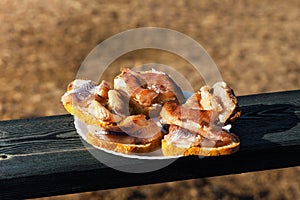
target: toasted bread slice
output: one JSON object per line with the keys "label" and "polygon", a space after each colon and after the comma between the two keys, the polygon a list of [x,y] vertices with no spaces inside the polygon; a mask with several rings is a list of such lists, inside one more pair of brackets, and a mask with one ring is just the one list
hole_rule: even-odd
{"label": "toasted bread slice", "polygon": [[237,137],[235,135],[236,141],[225,146],[217,147],[209,147],[193,146],[188,148],[180,147],[173,145],[169,143],[165,140],[163,138],[162,143],[162,151],[164,156],[171,156],[182,155],[186,156],[190,155],[209,156],[213,156],[226,155],[234,153],[238,151],[240,143]]}
{"label": "toasted bread slice", "polygon": [[124,134],[123,135],[117,134],[98,134],[91,132],[89,132],[86,137],[87,142],[95,146],[109,150],[111,150],[117,152],[126,154],[135,153],[148,153],[156,150],[161,147],[161,140],[163,136],[163,132],[160,132],[150,138],[140,138],[131,136]]}
{"label": "toasted bread slice", "polygon": [[240,143],[239,138],[234,134],[223,131],[219,133],[222,134],[224,138],[223,140],[218,140],[214,141],[206,138],[201,137],[201,136],[181,127],[175,125],[171,125],[169,129],[169,133],[162,140],[162,151],[164,156],[171,156],[182,155],[186,156],[190,155],[209,156],[214,156],[225,155],[233,153],[238,151]]}
{"label": "toasted bread slice", "polygon": [[113,113],[106,107],[102,101],[106,101],[108,97],[109,86],[104,80],[99,85],[93,81],[76,79],[68,85],[67,92],[62,96],[61,100],[66,110],[71,114],[81,119],[84,123],[89,124],[96,124],[102,127],[107,127],[109,128],[115,124],[123,119],[123,117]]}
{"label": "toasted bread slice", "polygon": [[[133,114],[145,114],[148,116],[151,114],[152,118],[154,114],[159,114],[159,110],[157,113],[157,107],[154,105],[161,105],[165,102],[169,101],[173,101],[184,102],[184,96],[182,91],[178,85],[174,81],[170,76],[163,72],[157,71],[156,70],[140,72],[133,71],[128,68],[121,68],[121,74],[115,77],[114,82],[114,88],[121,91],[125,92],[129,96]],[[149,112],[155,111],[155,113],[149,113]]]}

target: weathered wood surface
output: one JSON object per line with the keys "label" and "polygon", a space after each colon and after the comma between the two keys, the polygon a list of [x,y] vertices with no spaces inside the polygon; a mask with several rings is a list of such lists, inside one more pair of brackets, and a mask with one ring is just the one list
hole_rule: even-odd
{"label": "weathered wood surface", "polygon": [[[36,197],[95,190],[131,186],[204,177],[215,176],[295,166],[300,166],[300,90],[293,91],[244,96],[238,98],[244,115],[234,123],[232,131],[239,135],[241,142],[241,147],[240,151],[232,155],[227,156],[199,158],[194,156],[181,158],[164,168],[152,172],[142,173],[128,173],[119,171],[106,166],[93,157],[82,143],[75,130],[72,116],[66,115],[8,121],[0,121],[0,199],[10,199]],[[158,163],[163,161],[144,161],[132,159],[126,163],[120,162],[116,165],[127,167],[148,167],[152,164]]]}

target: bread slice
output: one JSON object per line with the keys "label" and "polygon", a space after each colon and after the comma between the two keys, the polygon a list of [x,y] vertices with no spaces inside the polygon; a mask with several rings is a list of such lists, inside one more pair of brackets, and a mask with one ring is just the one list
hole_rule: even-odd
{"label": "bread slice", "polygon": [[94,117],[86,113],[80,109],[73,106],[72,107],[72,103],[68,102],[63,102],[63,105],[68,112],[73,115],[77,117],[83,121],[85,123],[89,125],[95,125],[99,123],[99,121]]}
{"label": "bread slice", "polygon": [[120,116],[115,114],[114,114],[106,107],[106,103],[101,101],[107,101],[106,97],[108,96],[109,86],[105,81],[102,81],[99,86],[97,83],[87,80],[76,79],[68,85],[67,92],[62,96],[61,100],[66,110],[71,114],[79,118],[85,123],[89,125],[93,124],[101,127],[108,128],[114,128],[114,124],[122,120],[124,118]]}
{"label": "bread slice", "polygon": [[237,140],[225,146],[217,147],[208,147],[194,146],[186,148],[177,146],[167,142],[166,140],[162,139],[162,151],[164,156],[171,156],[182,155],[186,156],[190,155],[209,156],[213,156],[226,155],[234,153],[238,151],[239,149],[240,142],[236,136],[234,136]]}
{"label": "bread slice", "polygon": [[222,134],[224,138],[222,141],[218,140],[214,141],[204,138],[199,135],[189,131],[181,127],[175,125],[171,125],[169,129],[169,133],[162,139],[162,151],[164,156],[174,156],[181,155],[186,156],[190,155],[209,156],[214,156],[225,155],[233,153],[239,150],[240,142],[239,138],[234,134],[223,131],[219,134]]}
{"label": "bread slice", "polygon": [[161,147],[161,141],[163,137],[163,133],[161,132],[158,133],[150,138],[140,138],[131,136],[124,134],[98,134],[90,132],[89,132],[86,137],[87,142],[95,146],[109,150],[111,150],[117,152],[126,154],[135,153],[148,153],[156,150]]}
{"label": "bread slice", "polygon": [[153,69],[150,71],[137,72],[132,70],[128,68],[121,68],[121,74],[120,74],[114,78],[114,89],[120,90],[125,92],[130,98],[134,100],[139,107],[139,110],[144,109],[143,113],[147,112],[153,104],[162,104],[168,101],[177,101],[182,102],[184,101],[184,97],[183,93],[181,89],[168,74]]}

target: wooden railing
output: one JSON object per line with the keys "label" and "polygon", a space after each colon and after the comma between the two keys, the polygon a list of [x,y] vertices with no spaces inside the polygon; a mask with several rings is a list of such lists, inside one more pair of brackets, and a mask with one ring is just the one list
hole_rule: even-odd
{"label": "wooden railing", "polygon": [[[300,91],[290,91],[237,97],[242,110],[242,117],[233,124],[232,132],[236,133],[241,138],[241,147],[238,153],[226,156],[200,158],[196,156],[183,157],[175,160],[169,165],[161,169],[145,173],[127,173],[108,167],[92,156],[89,151],[93,148],[83,143],[76,132],[73,122],[73,116],[65,115],[6,121],[0,121],[0,199],[32,198],[37,197],[97,190],[180,180],[240,173],[296,166],[300,165]],[[127,159],[118,163],[118,167],[148,167],[165,161],[157,160],[150,160]]]}

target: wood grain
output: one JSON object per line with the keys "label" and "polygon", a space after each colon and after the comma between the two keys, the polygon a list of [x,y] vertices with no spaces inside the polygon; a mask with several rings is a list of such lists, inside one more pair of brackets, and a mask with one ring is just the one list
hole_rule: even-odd
{"label": "wood grain", "polygon": [[[296,166],[300,165],[300,113],[300,90],[238,97],[243,114],[233,125],[232,132],[236,133],[241,138],[241,148],[239,152],[228,156],[200,158],[193,156],[178,159],[166,167],[155,171],[144,173],[126,173],[108,167],[93,157],[90,153],[93,149],[87,144],[83,145],[75,130],[72,116],[65,115],[7,121],[0,121],[0,199],[9,199],[28,198],[113,188],[147,184],[195,178],[214,176]],[[116,167],[133,167],[140,169],[162,163],[163,161],[156,160],[152,161],[146,161],[134,159],[126,160],[116,163]]]}

